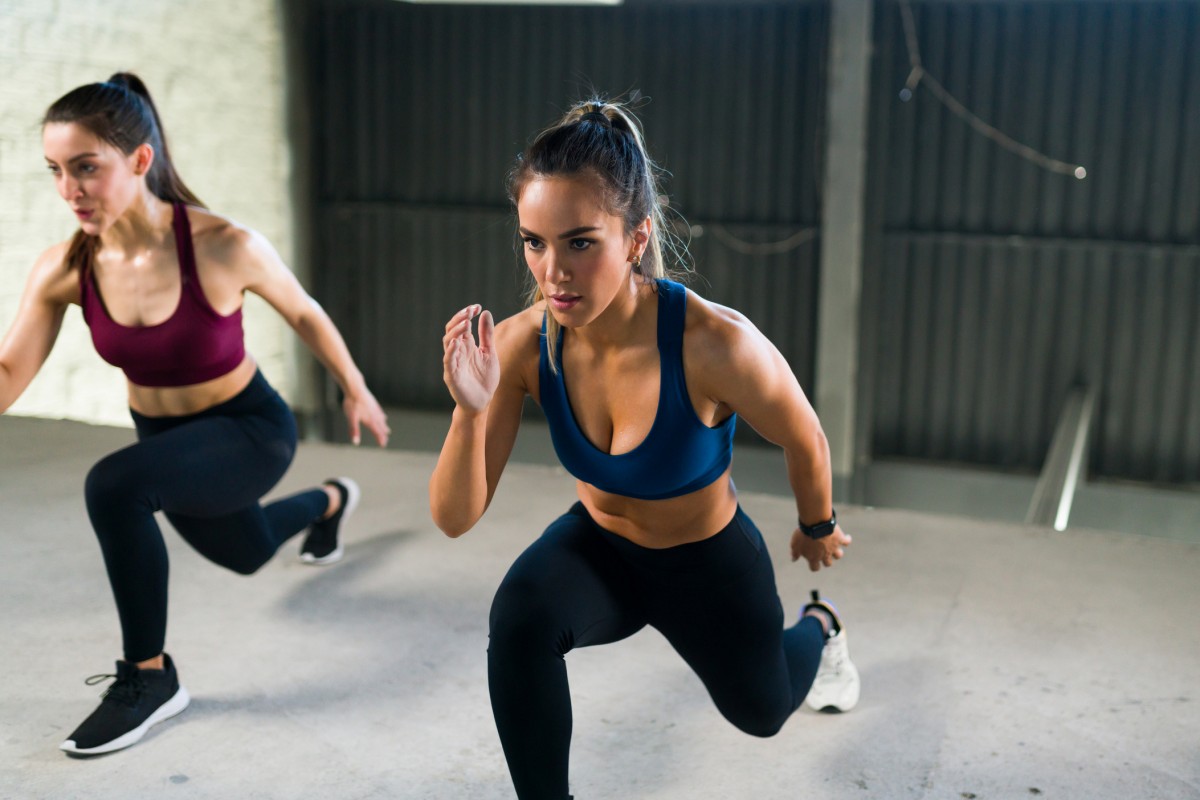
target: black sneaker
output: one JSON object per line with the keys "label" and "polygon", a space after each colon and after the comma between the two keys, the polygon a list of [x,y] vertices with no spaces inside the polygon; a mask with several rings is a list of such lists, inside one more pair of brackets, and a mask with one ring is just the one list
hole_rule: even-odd
{"label": "black sneaker", "polygon": [[324,565],[334,563],[342,558],[344,551],[341,540],[342,527],[357,507],[362,492],[356,482],[349,478],[341,477],[328,480],[324,484],[334,486],[341,495],[341,505],[337,513],[326,519],[313,522],[301,547],[300,556],[301,561],[311,565]]}
{"label": "black sneaker", "polygon": [[190,699],[186,689],[179,684],[177,673],[171,657],[164,653],[164,670],[140,669],[125,661],[116,661],[117,674],[94,675],[85,681],[90,686],[109,678],[115,678],[114,683],[104,692],[102,703],[59,747],[66,752],[79,755],[98,755],[131,746],[140,740],[152,726],[182,712],[187,706]]}

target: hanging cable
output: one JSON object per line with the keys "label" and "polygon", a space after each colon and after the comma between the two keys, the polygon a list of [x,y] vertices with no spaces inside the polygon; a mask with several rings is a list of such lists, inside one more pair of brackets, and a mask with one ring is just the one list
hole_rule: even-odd
{"label": "hanging cable", "polygon": [[702,226],[698,225],[692,227],[692,236],[698,238],[710,232],[717,240],[733,251],[743,255],[754,256],[778,255],[792,251],[816,236],[816,230],[812,228],[805,228],[780,241],[759,243],[749,242],[733,234],[724,225],[713,223]]}
{"label": "hanging cable", "polygon": [[1082,165],[1069,163],[1052,158],[1029,146],[1015,140],[974,114],[944,88],[941,83],[928,73],[922,65],[914,18],[909,0],[899,0],[911,70],[900,94],[901,101],[908,102],[918,86],[923,83],[933,96],[947,108],[978,132],[1013,153],[1049,171],[1070,175],[1081,180],[1087,176],[1087,170]]}

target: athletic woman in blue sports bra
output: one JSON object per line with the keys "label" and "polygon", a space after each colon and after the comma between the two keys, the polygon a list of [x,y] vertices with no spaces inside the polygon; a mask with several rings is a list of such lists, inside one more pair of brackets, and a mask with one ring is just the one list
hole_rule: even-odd
{"label": "athletic woman in blue sports bra", "polygon": [[[490,312],[470,305],[449,319],[444,336],[444,378],[457,407],[429,487],[433,519],[453,538],[468,531],[486,511],[514,444],[525,395],[541,402],[558,456],[577,480],[578,501],[516,560],[496,593],[490,617],[489,682],[494,717],[518,797],[567,799],[571,709],[564,655],[574,647],[616,642],[649,625],[659,630],[702,680],[720,712],[739,729],[756,736],[772,736],[804,700],[819,710],[849,710],[858,700],[858,675],[848,657],[845,633],[833,607],[816,596],[787,629],[762,535],[739,507],[729,469],[737,415],[783,449],[801,523],[791,538],[791,553],[815,571],[840,559],[850,542],[833,517],[828,446],[817,418],[786,362],[774,346],[739,313],[706,301],[665,277],[662,214],[656,175],[634,116],[617,104],[596,101],[579,105],[533,141],[510,173],[509,188],[534,285],[529,308],[495,326]],[[470,328],[479,314],[478,345]]]}
{"label": "athletic woman in blue sports bra", "polygon": [[104,82],[80,86],[53,103],[43,119],[45,160],[61,198],[71,207],[80,225],[72,239],[49,248],[36,263],[10,330],[0,343],[0,414],[25,390],[51,351],[69,305],[80,305],[99,355],[124,371],[138,442],[105,457],[91,469],[84,488],[88,514],[99,541],[122,628],[124,658],[118,664],[102,703],[60,746],[69,753],[92,756],[137,743],[152,725],[182,711],[189,702],[171,657],[164,652],[167,618],[168,559],[155,513],[161,510],[192,547],[213,562],[244,575],[255,572],[292,536],[307,530],[300,558],[310,564],[332,563],[341,555],[340,529],[359,498],[356,484],[344,477],[262,506],[259,501],[285,473],[297,447],[297,426],[288,406],[264,378],[244,346],[241,308],[245,291],[261,296],[292,326],[345,390],[345,408],[354,440],[364,425],[384,444],[389,433],[385,417],[330,319],[312,300],[263,237],[203,208],[173,169],[155,107],[143,83],[134,75],[120,72]]}

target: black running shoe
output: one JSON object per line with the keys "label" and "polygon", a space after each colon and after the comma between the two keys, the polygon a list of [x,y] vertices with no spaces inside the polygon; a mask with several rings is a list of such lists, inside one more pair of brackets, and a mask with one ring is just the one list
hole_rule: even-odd
{"label": "black running shoe", "polygon": [[187,706],[190,699],[186,689],[179,684],[177,673],[171,657],[164,653],[164,670],[140,669],[125,661],[116,661],[116,674],[95,675],[85,681],[90,686],[109,678],[116,679],[103,695],[102,703],[59,747],[66,752],[79,755],[98,755],[131,746],[140,740],[152,726],[182,712]]}
{"label": "black running shoe", "polygon": [[356,482],[349,478],[341,477],[328,480],[324,484],[335,487],[341,495],[341,504],[338,512],[327,519],[317,521],[312,524],[301,548],[300,557],[302,562],[312,565],[324,565],[333,563],[342,559],[344,551],[341,540],[342,528],[357,506],[362,492]]}

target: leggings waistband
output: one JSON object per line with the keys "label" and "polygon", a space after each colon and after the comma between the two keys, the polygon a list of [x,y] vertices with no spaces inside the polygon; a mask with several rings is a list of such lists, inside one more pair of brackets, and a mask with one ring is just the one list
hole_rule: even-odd
{"label": "leggings waistband", "polygon": [[764,549],[761,533],[739,505],[733,517],[727,525],[715,534],[702,540],[659,549],[644,547],[602,527],[591,517],[582,503],[576,502],[568,513],[586,518],[603,538],[627,562],[646,569],[661,573],[697,573],[718,566],[723,572],[737,573],[751,567]]}
{"label": "leggings waistband", "polygon": [[130,413],[140,437],[163,431],[191,421],[216,416],[240,416],[258,413],[275,404],[282,404],[286,407],[277,391],[272,387],[260,370],[256,370],[254,376],[244,389],[232,398],[193,414],[169,416],[145,416],[130,407]]}

